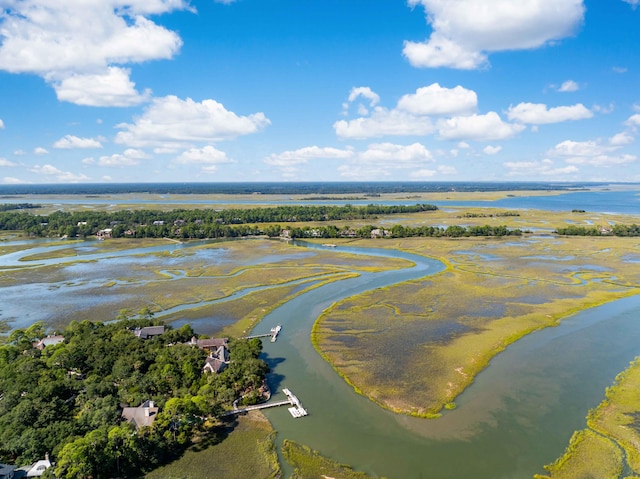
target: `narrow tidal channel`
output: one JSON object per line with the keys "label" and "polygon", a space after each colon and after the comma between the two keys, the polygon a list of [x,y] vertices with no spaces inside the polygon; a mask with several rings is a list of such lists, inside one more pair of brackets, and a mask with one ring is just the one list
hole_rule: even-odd
{"label": "narrow tidal channel", "polygon": [[[334,302],[361,292],[438,272],[443,267],[439,262],[395,251],[348,249],[351,253],[378,254],[414,260],[417,266],[402,271],[363,274],[358,278],[333,283],[305,293],[272,312],[261,323],[260,330],[282,323],[283,331],[276,345],[265,348],[265,358],[271,366],[270,385],[280,399],[282,387],[290,388],[300,399],[310,416],[294,420],[284,407],[264,411],[278,432],[278,447],[284,438],[305,444],[331,458],[373,475],[396,479],[428,478],[529,479],[562,453],[573,431],[584,427],[587,410],[602,401],[605,389],[640,351],[640,297],[628,298],[582,312],[564,321],[560,326],[529,335],[495,358],[488,369],[478,376],[475,383],[457,400],[458,408],[435,420],[418,419],[390,413],[355,393],[317,353],[310,342],[310,331],[317,316]],[[286,478],[292,471],[283,463]]]}

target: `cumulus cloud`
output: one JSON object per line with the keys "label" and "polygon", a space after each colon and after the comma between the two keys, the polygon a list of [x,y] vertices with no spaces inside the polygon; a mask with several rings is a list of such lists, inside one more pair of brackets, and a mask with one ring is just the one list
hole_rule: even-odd
{"label": "cumulus cloud", "polygon": [[191,165],[200,166],[203,171],[209,173],[215,172],[219,164],[229,163],[233,163],[233,160],[228,157],[225,152],[219,150],[210,145],[200,148],[191,148],[185,151],[174,160],[175,163],[185,165]]}
{"label": "cumulus cloud", "polygon": [[398,102],[397,108],[415,115],[451,115],[472,113],[476,111],[478,102],[477,95],[474,91],[466,89],[461,86],[457,86],[451,89],[441,87],[438,82],[426,87],[418,88],[415,94],[404,95]]}
{"label": "cumulus cloud", "polygon": [[0,129],[4,129],[5,127],[4,123],[2,119],[0,119]]}
{"label": "cumulus cloud", "polygon": [[93,74],[80,74],[76,73],[55,78],[51,81],[56,91],[57,97],[60,101],[66,101],[80,105],[101,107],[106,106],[115,106],[124,107],[136,105],[149,100],[152,91],[146,89],[142,94],[136,90],[135,85],[129,78],[130,70],[116,67],[109,67],[104,72]]}
{"label": "cumulus cloud", "polygon": [[580,170],[575,166],[570,166],[556,167],[553,161],[548,159],[540,161],[512,162],[506,162],[503,164],[507,170],[507,176],[513,176],[532,177],[540,175],[550,177],[556,177],[557,179],[564,180],[568,179],[566,175],[577,174]]}
{"label": "cumulus cloud", "polygon": [[635,114],[630,117],[625,121],[625,125],[629,126],[636,127],[640,126],[640,112],[639,114]]}
{"label": "cumulus cloud", "polygon": [[25,184],[29,182],[27,182],[18,178],[12,177],[4,177],[3,179],[3,183],[6,184]]}
{"label": "cumulus cloud", "polygon": [[345,159],[353,156],[354,152],[349,149],[339,149],[328,147],[319,147],[315,146],[306,147],[296,150],[283,152],[278,154],[273,154],[264,159],[265,163],[274,166],[284,167],[293,165],[306,164],[311,160],[324,159]]}
{"label": "cumulus cloud", "polygon": [[617,166],[631,163],[637,160],[636,155],[626,154],[613,154],[621,147],[618,145],[605,145],[598,141],[590,141],[578,142],[567,140],[558,144],[547,153],[551,156],[562,157],[567,164],[574,165],[587,165],[597,167],[606,167]]}
{"label": "cumulus cloud", "polygon": [[562,122],[572,120],[588,119],[593,117],[593,113],[582,104],[580,103],[570,106],[564,106],[549,108],[544,104],[522,103],[515,106],[510,106],[507,115],[510,120],[530,124],[536,124],[536,125]]}
{"label": "cumulus cloud", "polygon": [[446,67],[462,69],[476,69],[484,66],[488,63],[487,54],[491,52],[537,48],[574,34],[583,21],[585,8],[582,0],[524,0],[517,2],[510,0],[409,0],[409,6],[423,5],[426,13],[426,18],[432,29],[430,37],[424,42],[405,41],[403,53],[412,65],[418,67]]}
{"label": "cumulus cloud", "polygon": [[39,155],[45,155],[49,153],[45,148],[41,147],[36,147],[34,150],[34,154]]}
{"label": "cumulus cloud", "polygon": [[627,145],[635,141],[635,137],[628,132],[621,132],[609,138],[609,144],[613,146],[622,146]]}
{"label": "cumulus cloud", "polygon": [[502,150],[502,147],[500,146],[495,146],[487,145],[483,150],[483,152],[487,155],[494,155],[498,153]]}
{"label": "cumulus cloud", "polygon": [[0,69],[13,73],[30,73],[39,75],[54,87],[61,100],[87,105],[130,105],[143,100],[146,95],[137,93],[128,78],[129,72],[122,65],[160,59],[171,59],[178,51],[183,43],[177,34],[153,22],[149,16],[190,8],[187,2],[180,0],[23,0],[6,2],[0,16]]}
{"label": "cumulus cloud", "polygon": [[484,115],[476,114],[469,116],[460,116],[447,119],[443,119],[438,122],[438,130],[440,138],[450,140],[462,140],[491,141],[509,139],[526,128],[522,125],[516,124],[511,124],[504,122],[496,112],[490,112]]}
{"label": "cumulus cloud", "polygon": [[90,138],[82,138],[72,135],[65,135],[64,137],[56,141],[53,145],[54,148],[61,149],[78,149],[99,148],[103,147],[101,143],[98,139]]}
{"label": "cumulus cloud", "polygon": [[338,121],[333,125],[337,135],[342,138],[361,139],[384,136],[388,135],[393,136],[412,136],[410,135],[422,136],[430,134],[434,131],[433,123],[429,117],[417,116],[401,111],[395,109],[391,110],[381,107],[376,107],[370,117],[363,117],[348,121],[344,120]]}
{"label": "cumulus cloud", "polygon": [[68,183],[84,182],[90,180],[89,176],[61,170],[50,164],[43,165],[36,165],[28,170],[36,174],[54,178],[58,181]]}
{"label": "cumulus cloud", "polygon": [[601,155],[607,153],[609,153],[618,149],[615,147],[603,145],[599,142],[595,141],[590,141],[578,142],[570,140],[566,140],[558,144],[552,149],[549,151],[549,155],[555,156],[572,157],[584,157]]}
{"label": "cumulus cloud", "polygon": [[189,98],[182,100],[173,95],[154,99],[143,115],[132,124],[124,123],[116,126],[123,131],[118,132],[115,139],[116,143],[138,148],[149,147],[155,147],[167,151],[175,150],[198,142],[209,143],[224,140],[234,139],[239,136],[254,133],[268,126],[270,122],[262,112],[244,116],[240,116],[226,109],[222,104],[210,99],[197,102]]}
{"label": "cumulus cloud", "polygon": [[13,167],[17,166],[17,164],[8,160],[5,158],[0,157],[0,167]]}
{"label": "cumulus cloud", "polygon": [[563,82],[558,89],[559,92],[573,92],[578,91],[580,87],[579,86],[575,81],[571,80],[566,80],[568,81]]}

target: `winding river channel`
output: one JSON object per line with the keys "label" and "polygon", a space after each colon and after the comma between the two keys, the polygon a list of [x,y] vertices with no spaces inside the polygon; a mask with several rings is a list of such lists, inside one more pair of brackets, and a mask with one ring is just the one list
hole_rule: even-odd
{"label": "winding river channel", "polygon": [[561,325],[527,336],[495,358],[491,365],[457,401],[459,407],[438,419],[427,420],[389,413],[358,394],[317,354],[310,341],[310,330],[317,317],[335,301],[372,289],[438,272],[443,267],[439,262],[397,251],[338,248],[342,251],[404,258],[416,262],[414,267],[403,271],[364,274],[357,278],[330,284],[303,294],[269,314],[260,325],[261,330],[282,323],[283,333],[277,344],[265,346],[265,357],[273,370],[270,387],[278,391],[287,386],[299,397],[311,415],[293,420],[285,408],[267,410],[266,414],[278,432],[279,443],[286,438],[305,444],[336,460],[373,475],[397,479],[425,478],[528,479],[561,454],[574,430],[584,428],[586,412],[602,400],[605,389],[640,351],[640,298],[632,297],[583,312],[565,320]]}
{"label": "winding river channel", "polygon": [[[390,413],[355,392],[316,352],[310,341],[311,328],[324,309],[344,298],[370,290],[430,275],[442,270],[442,263],[420,256],[393,250],[336,247],[331,251],[407,259],[415,265],[403,270],[361,274],[357,277],[326,284],[306,291],[273,311],[258,325],[255,332],[263,332],[279,323],[284,327],[277,343],[265,342],[264,355],[272,370],[269,379],[275,399],[284,399],[281,388],[288,387],[298,396],[309,413],[308,417],[293,419],[285,408],[269,409],[265,413],[278,433],[278,445],[286,438],[307,445],[326,456],[378,477],[393,479],[429,478],[528,479],[561,454],[574,430],[584,428],[587,411],[602,401],[605,389],[640,351],[640,297],[631,297],[582,312],[551,328],[527,336],[496,357],[470,388],[456,400],[458,408],[437,419],[427,420]],[[96,268],[103,261],[129,261],[133,255],[190,247],[186,245],[168,245],[152,249],[144,248],[83,257],[95,261],[86,267]],[[34,249],[0,256],[0,266],[9,269],[20,264],[20,257],[47,250],[46,243],[41,250]],[[77,257],[42,260],[40,264],[73,264]],[[281,460],[287,478],[292,470]],[[323,248],[302,243],[301,248]]]}

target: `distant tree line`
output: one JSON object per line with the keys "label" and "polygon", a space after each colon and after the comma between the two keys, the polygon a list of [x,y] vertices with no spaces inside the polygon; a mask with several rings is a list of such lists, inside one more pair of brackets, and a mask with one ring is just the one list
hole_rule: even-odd
{"label": "distant tree line", "polygon": [[18,203],[14,204],[0,204],[0,211],[22,210],[27,209],[31,209],[40,208],[40,205],[36,205],[29,203]]}
{"label": "distant tree line", "polygon": [[[216,417],[235,400],[245,396],[250,403],[259,396],[255,393],[263,384],[269,366],[258,358],[262,346],[260,340],[229,340],[231,363],[220,374],[205,374],[202,369],[207,354],[197,347],[186,344],[195,334],[188,324],[178,329],[166,328],[165,334],[144,341],[133,334],[132,328],[160,324],[148,314],[146,319],[133,319],[129,314],[120,314],[121,320],[107,323],[84,321],[71,323],[63,332],[64,342],[38,350],[31,345],[46,334],[43,323],[12,331],[0,347],[0,463],[29,464],[49,453],[56,463],[55,476],[60,479],[83,478],[141,477],[144,473],[180,455],[195,434],[203,430],[205,419]],[[137,430],[133,425],[121,419],[122,406],[136,407],[148,400],[153,400],[160,409],[152,426]]]}
{"label": "distant tree line", "polygon": [[603,227],[593,226],[586,226],[570,225],[566,227],[556,228],[555,233],[560,235],[575,236],[609,236],[632,237],[640,236],[640,226],[633,224],[629,225],[615,224],[617,225]]}
{"label": "distant tree line", "polygon": [[100,230],[111,229],[111,237],[158,237],[205,238],[234,237],[258,234],[271,234],[273,227],[266,233],[254,225],[266,223],[352,220],[372,218],[382,215],[404,214],[438,210],[436,206],[427,204],[386,206],[370,204],[366,206],[356,207],[351,205],[339,206],[307,206],[291,205],[261,208],[215,210],[211,209],[178,209],[166,212],[155,210],[125,210],[114,212],[55,212],[49,215],[36,215],[14,212],[0,212],[0,230],[12,230],[21,231],[34,236],[52,236],[85,237],[97,234]]}
{"label": "distant tree line", "polygon": [[367,225],[356,229],[348,227],[339,228],[333,225],[316,227],[308,226],[292,228],[286,231],[291,238],[371,238],[381,238],[385,237],[394,238],[421,237],[453,237],[490,236],[520,236],[524,232],[519,229],[510,229],[505,225],[497,226],[471,226],[467,227],[455,225],[446,227],[432,226],[425,226],[413,227],[396,224],[387,229],[377,227],[373,225]]}

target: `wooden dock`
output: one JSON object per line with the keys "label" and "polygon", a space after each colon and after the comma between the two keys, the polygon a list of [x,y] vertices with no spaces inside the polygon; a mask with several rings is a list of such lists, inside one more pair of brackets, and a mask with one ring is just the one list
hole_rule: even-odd
{"label": "wooden dock", "polygon": [[271,337],[271,342],[276,342],[278,335],[282,329],[282,325],[277,325],[276,327],[272,328],[271,329],[269,333],[254,335],[248,336],[246,336],[242,339],[250,339],[266,337]]}
{"label": "wooden dock", "polygon": [[282,406],[292,406],[287,409],[294,418],[299,418],[308,415],[308,412],[303,408],[299,399],[288,389],[284,387],[283,391],[287,397],[287,400],[278,401],[274,402],[248,406],[241,408],[234,408],[234,410],[223,413],[222,416],[229,416],[237,414],[245,413],[250,411],[263,409]]}

